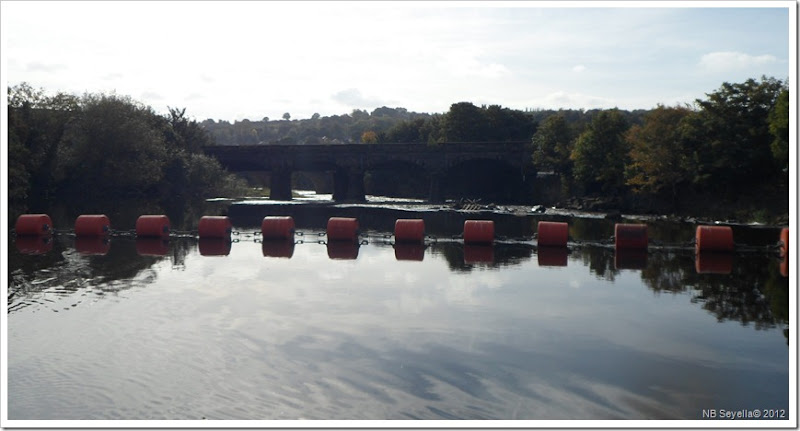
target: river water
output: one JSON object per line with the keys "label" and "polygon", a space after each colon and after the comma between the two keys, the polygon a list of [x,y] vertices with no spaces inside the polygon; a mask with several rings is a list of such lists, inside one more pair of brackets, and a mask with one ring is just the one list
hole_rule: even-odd
{"label": "river water", "polygon": [[[390,226],[396,216],[376,209],[333,206],[323,209],[300,205],[254,206],[231,217],[236,225],[232,243],[173,236],[168,242],[139,240],[122,234],[104,242],[81,241],[61,233],[45,244],[18,238],[9,245],[8,356],[8,419],[206,419],[210,420],[335,419],[550,419],[701,419],[710,412],[772,409],[789,419],[789,285],[775,253],[741,253],[697,259],[690,248],[651,249],[647,254],[619,255],[600,241],[614,231],[611,220],[572,219],[569,251],[538,248],[518,234],[536,220],[525,217],[498,217],[498,234],[505,240],[492,246],[466,246],[452,235],[463,218],[481,218],[489,215],[421,213],[431,227],[425,247],[393,245]],[[279,214],[294,212],[300,233],[295,242],[261,242],[258,221],[264,212]],[[363,219],[360,244],[327,243],[323,234],[327,217],[334,213]],[[653,223],[651,236],[658,242],[683,243],[692,226]],[[737,234],[763,244],[778,240],[775,229],[739,228]]]}

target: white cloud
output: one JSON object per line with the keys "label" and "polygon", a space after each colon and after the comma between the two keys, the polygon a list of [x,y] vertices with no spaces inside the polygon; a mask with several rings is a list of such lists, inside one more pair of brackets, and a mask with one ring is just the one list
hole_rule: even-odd
{"label": "white cloud", "polygon": [[376,107],[387,104],[384,101],[378,98],[368,97],[363,96],[359,89],[353,88],[340,91],[331,96],[333,100],[343,105],[353,108],[369,108]]}
{"label": "white cloud", "polygon": [[141,93],[141,98],[145,100],[164,100],[164,96],[156,92],[150,91],[145,91]]}
{"label": "white cloud", "polygon": [[499,78],[510,74],[510,70],[505,66],[501,64],[493,62],[483,61],[483,56],[480,49],[472,48],[463,48],[459,49],[455,49],[444,56],[441,66],[454,76],[463,77]]}
{"label": "white cloud", "polygon": [[[463,100],[519,108],[536,107],[570,108],[623,107],[646,108],[686,95],[691,102],[723,81],[764,75],[784,77],[788,72],[785,11],[761,11],[761,22],[726,7],[714,12],[684,8],[540,8],[533,4],[518,7],[487,2],[445,3],[391,2],[360,3],[305,2],[196,2],[188,9],[182,2],[123,2],[81,3],[3,2],[3,14],[5,75],[10,85],[25,81],[48,90],[78,93],[110,91],[133,96],[156,92],[158,97],[141,101],[161,110],[185,100],[190,115],[214,119],[275,118],[288,111],[295,118],[307,118],[316,111],[323,115],[343,114],[353,108],[370,109],[380,106],[400,106],[419,112],[445,112],[450,104]],[[740,32],[742,21],[759,24]],[[107,16],[126,16],[126,21],[106,20]],[[147,22],[148,31],[140,32],[141,22]],[[178,50],[168,41],[181,41]],[[660,82],[646,88],[644,82]],[[205,98],[186,97],[201,93]]]}
{"label": "white cloud", "polygon": [[67,66],[60,64],[48,64],[36,61],[27,64],[26,71],[31,72],[42,72],[49,73],[58,72],[67,69]]}
{"label": "white cloud", "polygon": [[768,65],[778,62],[776,57],[768,54],[755,56],[740,52],[730,51],[721,51],[719,52],[713,52],[703,55],[699,63],[700,67],[704,70],[714,72],[736,70],[746,69],[758,66]]}
{"label": "white cloud", "polygon": [[532,106],[555,109],[567,107],[574,108],[590,109],[599,108],[612,108],[618,105],[617,101],[599,96],[594,96],[576,92],[568,92],[560,90],[555,92],[550,93],[543,97],[533,101]]}

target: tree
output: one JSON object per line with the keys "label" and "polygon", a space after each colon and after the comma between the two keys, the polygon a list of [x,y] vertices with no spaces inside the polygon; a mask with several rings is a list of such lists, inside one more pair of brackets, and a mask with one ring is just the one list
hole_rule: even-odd
{"label": "tree", "polygon": [[780,94],[775,105],[769,114],[768,120],[770,133],[775,137],[771,144],[771,148],[773,156],[779,166],[785,169],[788,175],[789,159],[789,94],[788,89],[784,89]]}
{"label": "tree", "polygon": [[163,176],[161,168],[167,155],[164,133],[153,126],[159,119],[152,110],[123,97],[87,95],[82,100],[83,107],[79,121],[72,122],[65,134],[59,150],[59,161],[56,171],[59,179],[70,194],[82,195],[90,199],[103,199],[113,194],[120,196],[139,196],[158,183]]}
{"label": "tree", "polygon": [[571,157],[574,163],[574,172],[575,180],[589,193],[600,191],[607,193],[618,193],[624,185],[624,170],[627,162],[629,147],[624,138],[624,134],[628,128],[628,123],[617,108],[609,110],[603,110],[596,114],[587,128],[577,139]]}
{"label": "tree", "polygon": [[708,100],[696,100],[701,109],[691,125],[698,166],[696,176],[697,184],[715,191],[732,191],[737,187],[767,181],[774,179],[778,171],[771,147],[774,137],[770,132],[768,118],[786,84],[773,78],[762,77],[760,82],[750,78],[743,83],[725,83],[716,91],[707,95]]}
{"label": "tree", "polygon": [[665,190],[669,192],[674,205],[677,195],[678,185],[690,179],[690,158],[683,133],[683,121],[691,112],[687,107],[666,107],[658,104],[657,108],[645,115],[643,125],[633,125],[624,137],[630,146],[630,162],[626,168],[626,184],[632,187],[634,192],[645,194],[658,194]]}
{"label": "tree", "polygon": [[466,142],[483,141],[487,140],[488,122],[486,117],[481,109],[469,102],[460,102],[451,105],[449,112],[444,117],[443,134],[447,142]]}
{"label": "tree", "polygon": [[283,114],[282,118],[287,121],[289,121],[291,117],[290,113],[287,112]]}
{"label": "tree", "polygon": [[10,196],[15,200],[15,195],[22,200],[27,196],[33,197],[38,203],[46,204],[55,190],[55,181],[53,175],[57,160],[59,143],[68,125],[79,108],[78,97],[60,92],[54,96],[47,96],[42,89],[35,89],[26,82],[8,89],[8,115],[9,159],[14,162],[9,171],[9,184],[15,194]]}
{"label": "tree", "polygon": [[541,171],[552,171],[562,174],[570,174],[572,170],[572,161],[570,157],[574,144],[574,134],[568,125],[563,114],[555,114],[546,118],[538,128],[532,139],[532,143],[534,148],[533,159],[534,165]]}
{"label": "tree", "polygon": [[423,136],[424,132],[423,129],[427,120],[423,118],[417,118],[409,121],[404,121],[397,123],[386,132],[386,138],[388,142],[411,143],[427,143],[427,136]]}
{"label": "tree", "polygon": [[377,143],[378,141],[378,137],[376,133],[373,131],[370,130],[363,132],[360,139],[362,143],[371,144]]}
{"label": "tree", "polygon": [[483,111],[486,118],[488,129],[486,133],[486,140],[495,141],[529,141],[536,130],[536,123],[531,115],[526,114],[521,111],[504,108],[499,105],[491,105]]}

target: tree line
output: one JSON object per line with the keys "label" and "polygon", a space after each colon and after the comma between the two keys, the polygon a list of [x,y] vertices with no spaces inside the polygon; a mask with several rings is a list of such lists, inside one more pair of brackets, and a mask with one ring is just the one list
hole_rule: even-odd
{"label": "tree line", "polygon": [[744,200],[753,200],[752,204],[757,207],[767,199],[784,204],[776,211],[788,213],[789,125],[789,98],[787,82],[762,76],[761,80],[749,79],[742,83],[725,83],[705,99],[698,99],[694,106],[658,106],[642,115],[641,122],[630,123],[619,109],[605,110],[593,115],[590,123],[582,127],[574,127],[560,114],[550,115],[540,124],[532,139],[534,164],[540,169],[552,171],[560,177],[571,195],[588,195],[624,196],[666,203],[663,208],[679,209],[687,205],[705,205],[731,202],[746,207]]}
{"label": "tree line", "polygon": [[184,109],[169,108],[169,115],[158,115],[150,108],[124,96],[97,94],[78,96],[62,93],[50,96],[25,84],[9,88],[9,204],[23,207],[36,206],[53,198],[98,200],[146,196],[158,199],[191,199],[230,194],[245,187],[242,182],[226,172],[215,159],[203,155],[202,148],[209,145],[358,143],[377,144],[397,142],[451,145],[460,142],[528,142],[532,167],[560,178],[564,196],[601,196],[614,199],[621,209],[657,208],[661,211],[677,211],[692,205],[703,211],[725,202],[757,208],[769,200],[772,213],[788,214],[789,120],[788,82],[766,77],[725,84],[689,105],[630,111],[615,109],[575,110],[514,110],[497,105],[477,106],[469,102],[454,103],[446,113],[414,113],[402,108],[379,107],[371,112],[356,109],[349,114],[293,120],[287,112],[281,120],[239,121],[189,120]]}
{"label": "tree line", "polygon": [[212,144],[212,138],[197,122],[186,118],[184,109],[169,108],[169,115],[158,115],[152,109],[124,96],[100,94],[73,95],[62,93],[51,96],[25,83],[8,88],[9,202],[10,212],[45,211],[53,202],[118,202],[125,199],[146,198],[153,201],[198,201],[213,195],[226,195],[245,186],[244,182],[223,169],[217,160],[202,154],[202,147]]}

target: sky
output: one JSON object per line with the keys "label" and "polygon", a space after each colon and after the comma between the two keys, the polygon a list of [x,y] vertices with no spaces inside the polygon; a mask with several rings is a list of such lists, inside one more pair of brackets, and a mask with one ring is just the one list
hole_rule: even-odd
{"label": "sky", "polygon": [[287,111],[293,119],[342,114],[385,106],[430,113],[446,112],[452,103],[496,104],[515,109],[588,109],[601,108],[642,109],[693,102],[727,83],[765,76],[788,80],[793,70],[796,31],[794,2],[631,2],[609,3],[587,2],[218,2],[4,2],[0,3],[3,70],[2,79],[9,87],[25,82],[48,93],[113,93],[130,97],[165,114],[169,107],[185,108],[188,118],[232,121],[278,119]]}

